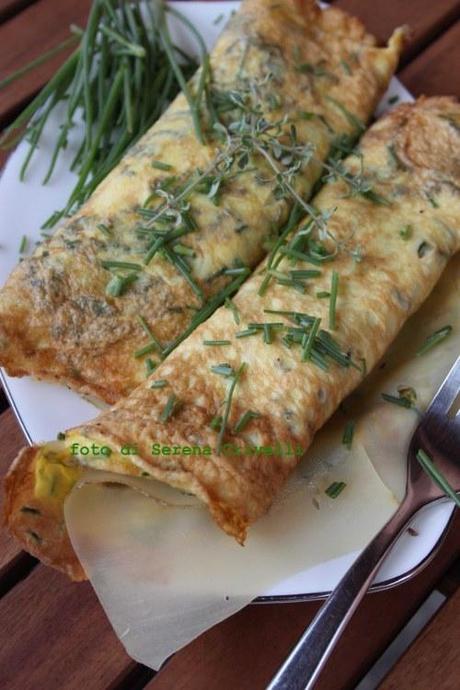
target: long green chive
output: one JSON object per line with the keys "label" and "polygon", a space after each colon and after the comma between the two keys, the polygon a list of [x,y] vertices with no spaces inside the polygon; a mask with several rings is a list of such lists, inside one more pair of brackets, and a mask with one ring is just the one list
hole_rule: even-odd
{"label": "long green chive", "polygon": [[336,305],[338,292],[339,280],[339,276],[335,269],[332,273],[331,286],[331,290],[329,306],[329,328],[334,331],[336,327]]}
{"label": "long green chive", "polygon": [[73,35],[42,54],[24,66],[18,69],[0,81],[0,90],[4,88],[14,81],[18,79],[45,62],[58,53],[75,44],[78,39],[78,35]]}
{"label": "long green chive", "polygon": [[216,449],[218,454],[220,454],[223,440],[230,413],[232,401],[235,389],[247,365],[243,362],[233,376],[225,401],[225,409],[222,417],[222,421],[218,436]]}
{"label": "long green chive", "polygon": [[242,415],[234,427],[234,432],[239,433],[244,430],[251,420],[259,418],[261,416],[260,413],[255,412],[248,410]]}
{"label": "long green chive", "polygon": [[429,456],[423,449],[419,449],[416,454],[417,459],[424,470],[428,475],[441,489],[446,495],[453,500],[457,507],[460,507],[460,498],[457,494],[444,475],[438,470]]}
{"label": "long green chive", "polygon": [[237,277],[224,288],[207,301],[205,305],[200,309],[197,312],[189,325],[177,339],[167,347],[165,349],[163,354],[166,356],[173,350],[202,323],[220,306],[224,303],[227,298],[236,292],[247,276],[247,274]]}
{"label": "long green chive", "polygon": [[338,482],[333,482],[325,491],[326,494],[332,499],[336,499],[344,489],[346,487],[346,483],[342,481]]}
{"label": "long green chive", "polygon": [[206,346],[224,346],[231,345],[231,341],[227,340],[204,340],[203,343]]}
{"label": "long green chive", "polygon": [[355,423],[351,419],[346,423],[342,439],[342,444],[346,446],[349,450],[351,449],[354,435]]}
{"label": "long green chive", "polygon": [[172,417],[177,408],[178,401],[175,394],[171,394],[168,399],[166,404],[159,418],[159,422],[166,423]]}
{"label": "long green chive", "polygon": [[422,346],[416,351],[416,356],[420,356],[424,354],[430,350],[437,345],[443,342],[451,334],[453,329],[451,325],[447,325],[439,329],[429,336],[426,339]]}

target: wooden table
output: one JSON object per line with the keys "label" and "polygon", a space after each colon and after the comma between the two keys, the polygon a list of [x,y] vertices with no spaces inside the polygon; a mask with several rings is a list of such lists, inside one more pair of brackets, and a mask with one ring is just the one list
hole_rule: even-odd
{"label": "wooden table", "polygon": [[[71,584],[65,577],[41,565],[21,551],[5,531],[0,532],[0,687],[10,690],[104,689],[195,690],[262,690],[318,608],[320,603],[250,606],[214,628],[173,656],[157,674],[129,659],[113,632],[89,584]],[[456,690],[460,687],[458,643],[460,636],[460,518],[458,514],[440,551],[422,573],[394,590],[367,595],[318,682],[318,690],[341,690],[353,688],[435,587],[449,597],[441,609],[380,685],[386,690]],[[336,4],[358,15],[382,41],[396,25],[408,24],[413,31],[404,53],[399,77],[414,95],[454,94],[460,98],[460,2],[456,0],[336,0]],[[84,24],[90,0],[0,0],[0,78],[64,39],[69,23]],[[0,93],[0,126],[6,126],[50,76],[62,59],[60,55]],[[25,441],[5,398],[1,397],[0,434],[2,448],[0,468],[1,475]]]}

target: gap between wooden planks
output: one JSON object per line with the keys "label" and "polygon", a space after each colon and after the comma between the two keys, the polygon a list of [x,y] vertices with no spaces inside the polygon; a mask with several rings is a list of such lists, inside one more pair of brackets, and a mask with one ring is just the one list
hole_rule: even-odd
{"label": "gap between wooden planks", "polygon": [[[0,666],[5,669],[7,686],[13,690],[39,686],[56,687],[65,683],[66,688],[85,686],[89,689],[122,685],[138,667],[126,655],[110,629],[89,585],[73,585],[60,575],[39,565],[31,574],[2,599],[0,607],[6,641],[12,630],[14,645],[1,643]],[[177,655],[151,683],[151,687],[166,688],[230,688],[234,679],[239,688],[258,688],[257,678],[269,678],[270,661],[274,669],[316,609],[316,603],[294,606],[251,607],[211,631]],[[420,578],[390,594],[378,594],[368,598],[372,605],[366,603],[337,652],[322,681],[324,689],[342,688],[352,678],[357,679],[402,625],[433,585],[438,572],[442,572],[450,558],[449,549],[458,548],[455,540],[449,542],[447,552]],[[395,2],[379,3],[378,12],[370,11],[368,4],[354,0],[339,0],[337,4],[368,16],[368,28],[384,39],[395,24],[409,22],[418,27],[410,44],[412,52],[418,52],[434,34],[450,22],[459,3],[426,3],[419,0],[398,5],[402,15],[395,16]],[[459,86],[451,78],[458,73],[459,56],[458,25],[455,25],[402,72],[403,79],[413,94],[451,92]],[[390,595],[392,603],[392,629],[379,623],[378,635],[363,639],[363,625],[366,620],[377,621],[386,612]],[[10,411],[6,422],[0,417],[0,434],[4,444],[15,432]],[[24,97],[28,99],[50,74],[41,77],[43,81],[24,86]],[[0,546],[10,549],[13,561],[19,552],[2,534]],[[41,0],[24,12],[30,13],[37,7],[56,7],[56,2]],[[432,30],[420,5],[429,8],[431,22],[434,12],[437,29]],[[47,26],[45,34],[65,36],[64,28]],[[59,7],[80,12],[82,6],[60,0]],[[43,29],[43,22],[31,32],[35,41]],[[24,44],[17,41],[16,58],[23,56]],[[6,25],[27,26],[18,16]],[[3,65],[2,25],[0,32],[0,65]],[[346,669],[338,685],[337,668]],[[249,626],[246,621],[247,615],[253,622]],[[220,643],[215,650],[216,635]],[[39,53],[40,43],[36,42],[35,47]],[[195,677],[191,685],[191,669]],[[3,560],[4,567],[12,561]],[[77,20],[74,13],[70,21]]]}

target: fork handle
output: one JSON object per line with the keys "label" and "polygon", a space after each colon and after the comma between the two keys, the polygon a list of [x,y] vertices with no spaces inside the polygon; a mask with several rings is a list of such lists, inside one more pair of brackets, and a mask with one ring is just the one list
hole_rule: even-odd
{"label": "fork handle", "polygon": [[343,577],[319,611],[269,685],[266,690],[312,690],[319,674],[335,646],[344,629],[369,587],[382,562],[393,545],[408,524],[418,508],[409,500],[405,499],[396,512],[364,550]]}

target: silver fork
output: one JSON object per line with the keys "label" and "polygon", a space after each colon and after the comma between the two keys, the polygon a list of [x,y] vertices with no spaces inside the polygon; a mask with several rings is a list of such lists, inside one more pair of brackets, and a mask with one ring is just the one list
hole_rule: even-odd
{"label": "silver fork", "polygon": [[445,498],[445,494],[424,470],[417,458],[417,452],[421,450],[426,452],[456,492],[460,492],[460,416],[458,403],[460,387],[460,361],[459,357],[433,399],[412,437],[408,453],[406,493],[403,501],[396,512],[364,550],[346,573],[319,611],[269,685],[266,690],[311,690],[334,647],[370,585],[383,561],[399,537],[407,527],[416,512],[424,506],[441,498]]}

